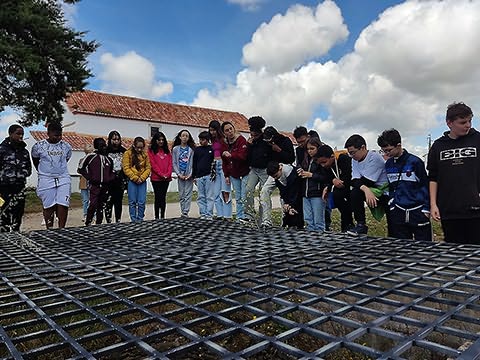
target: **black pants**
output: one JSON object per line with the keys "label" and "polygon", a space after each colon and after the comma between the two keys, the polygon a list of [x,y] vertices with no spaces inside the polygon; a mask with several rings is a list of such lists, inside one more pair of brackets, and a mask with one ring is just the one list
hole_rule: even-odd
{"label": "black pants", "polygon": [[411,239],[427,241],[432,241],[432,233],[431,224],[428,218],[424,214],[420,208],[414,210],[410,210],[407,215],[406,211],[395,206],[390,211],[391,227],[389,235],[396,238],[403,239]]}
{"label": "black pants", "polygon": [[166,202],[166,196],[169,185],[169,181],[151,181],[154,192],[154,211],[155,219],[159,219],[159,214],[163,220],[165,218]]}
{"label": "black pants", "polygon": [[101,224],[103,220],[103,213],[105,206],[107,198],[107,189],[108,191],[107,185],[98,185],[90,184],[89,189],[89,205],[85,222],[85,225],[90,225],[92,221],[95,214],[96,214],[96,224]]}
{"label": "black pants", "polygon": [[105,209],[105,216],[107,223],[112,223],[112,211],[114,208],[115,214],[115,221],[118,222],[121,220],[123,201],[124,188],[123,179],[117,178],[109,184],[107,193],[107,197]]}
{"label": "black pants", "polygon": [[467,244],[475,244],[480,245],[480,218],[473,218],[469,219],[461,219],[441,220],[441,223],[444,234],[444,238],[446,242],[452,243]]}
{"label": "black pants", "polygon": [[25,206],[25,189],[24,185],[12,185],[8,187],[4,187],[0,188],[0,195],[5,201],[4,205],[0,208],[0,232],[19,231],[21,224]]}
{"label": "black pants", "polygon": [[[366,224],[365,209],[365,200],[366,200],[364,192],[358,188],[352,188],[350,195],[351,197],[351,204],[354,215],[355,221],[358,223]],[[391,228],[391,224],[389,212],[388,201],[389,200],[387,195],[381,195],[377,203],[385,209],[385,213],[387,221],[388,234],[390,235],[392,231]]]}
{"label": "black pants", "polygon": [[339,211],[341,215],[341,231],[344,232],[348,230],[349,228],[353,226],[353,220],[351,203],[350,198],[350,190],[346,189],[334,188],[332,194],[335,206]]}

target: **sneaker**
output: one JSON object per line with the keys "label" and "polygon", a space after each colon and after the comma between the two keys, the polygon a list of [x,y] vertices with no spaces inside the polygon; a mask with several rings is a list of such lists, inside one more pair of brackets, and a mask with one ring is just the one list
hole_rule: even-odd
{"label": "sneaker", "polygon": [[368,231],[368,226],[364,225],[366,224],[359,223],[354,227],[352,228],[347,231],[347,234],[353,236],[366,235]]}

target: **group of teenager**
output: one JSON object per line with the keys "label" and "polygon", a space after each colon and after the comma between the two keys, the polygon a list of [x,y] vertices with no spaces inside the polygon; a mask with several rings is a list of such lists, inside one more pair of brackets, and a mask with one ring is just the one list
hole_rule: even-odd
{"label": "group of teenager", "polygon": [[[247,139],[236,130],[233,122],[212,120],[207,129],[198,134],[198,145],[186,128],[177,134],[170,149],[165,133],[156,132],[148,145],[143,137],[136,137],[128,150],[123,146],[120,133],[114,130],[109,133],[107,140],[97,138],[85,147],[86,156],[79,161],[78,170],[83,179],[80,184],[86,225],[103,223],[104,214],[107,223],[121,221],[123,196],[127,190],[130,220],[135,223],[144,220],[148,178],[154,191],[154,219],[165,218],[167,191],[173,176],[177,178],[181,216],[189,216],[194,184],[197,188],[199,214],[202,219],[232,219],[232,190],[236,205],[236,220],[242,223],[255,223],[265,228],[272,225],[272,191],[279,189],[283,212],[282,226],[321,232],[330,230],[331,209],[339,208],[341,231],[353,235],[367,234],[366,207],[378,221],[386,215],[388,235],[392,237],[431,241],[432,237],[430,218],[441,222],[445,241],[460,243],[478,243],[475,236],[480,229],[480,166],[478,154],[480,135],[472,126],[473,111],[463,103],[454,103],[447,107],[446,120],[449,131],[435,141],[429,151],[427,167],[419,157],[410,153],[403,147],[400,133],[394,129],[384,130],[376,141],[381,151],[368,150],[364,137],[355,133],[346,140],[343,151],[336,151],[322,141],[317,133],[302,126],[296,127],[293,133],[297,145],[296,149],[289,137],[281,133],[259,116],[248,118],[250,135]],[[60,229],[66,225],[71,189],[71,179],[67,166],[73,148],[62,139],[62,125],[50,122],[47,128],[47,138],[36,143],[32,149],[31,159],[23,141],[24,129],[19,125],[12,125],[8,130],[9,135],[0,145],[0,180],[1,232],[19,231],[25,206],[25,184],[32,171],[32,163],[38,173],[37,194],[42,201],[44,219],[47,229],[52,227],[56,215]],[[258,207],[254,201],[257,187],[259,191]]]}

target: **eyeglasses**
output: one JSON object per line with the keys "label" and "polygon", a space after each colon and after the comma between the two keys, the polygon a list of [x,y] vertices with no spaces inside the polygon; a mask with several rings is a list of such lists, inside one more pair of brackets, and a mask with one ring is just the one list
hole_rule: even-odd
{"label": "eyeglasses", "polygon": [[363,145],[358,149],[354,149],[356,150],[350,151],[349,150],[348,155],[351,157],[355,156],[355,154],[363,148],[364,148],[364,145]]}
{"label": "eyeglasses", "polygon": [[386,148],[388,147],[383,147],[379,152],[380,154],[384,154],[386,155],[393,151],[393,150],[399,146],[400,146],[400,144],[396,144],[398,145],[390,147]]}

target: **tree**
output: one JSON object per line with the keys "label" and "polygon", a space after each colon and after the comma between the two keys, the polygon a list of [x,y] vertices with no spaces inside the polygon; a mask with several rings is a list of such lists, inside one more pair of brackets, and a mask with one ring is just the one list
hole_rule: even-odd
{"label": "tree", "polygon": [[[60,4],[57,0],[2,0],[0,15],[0,112],[9,106],[22,113],[21,120],[22,125],[28,126],[42,121],[51,122],[61,122],[64,111],[62,103],[68,93],[82,90],[87,84],[86,80],[93,74],[87,69],[87,57],[97,49],[98,45],[95,41],[88,41],[82,40],[86,32],[77,32],[67,27]],[[73,3],[78,0],[65,0],[66,3]]]}

